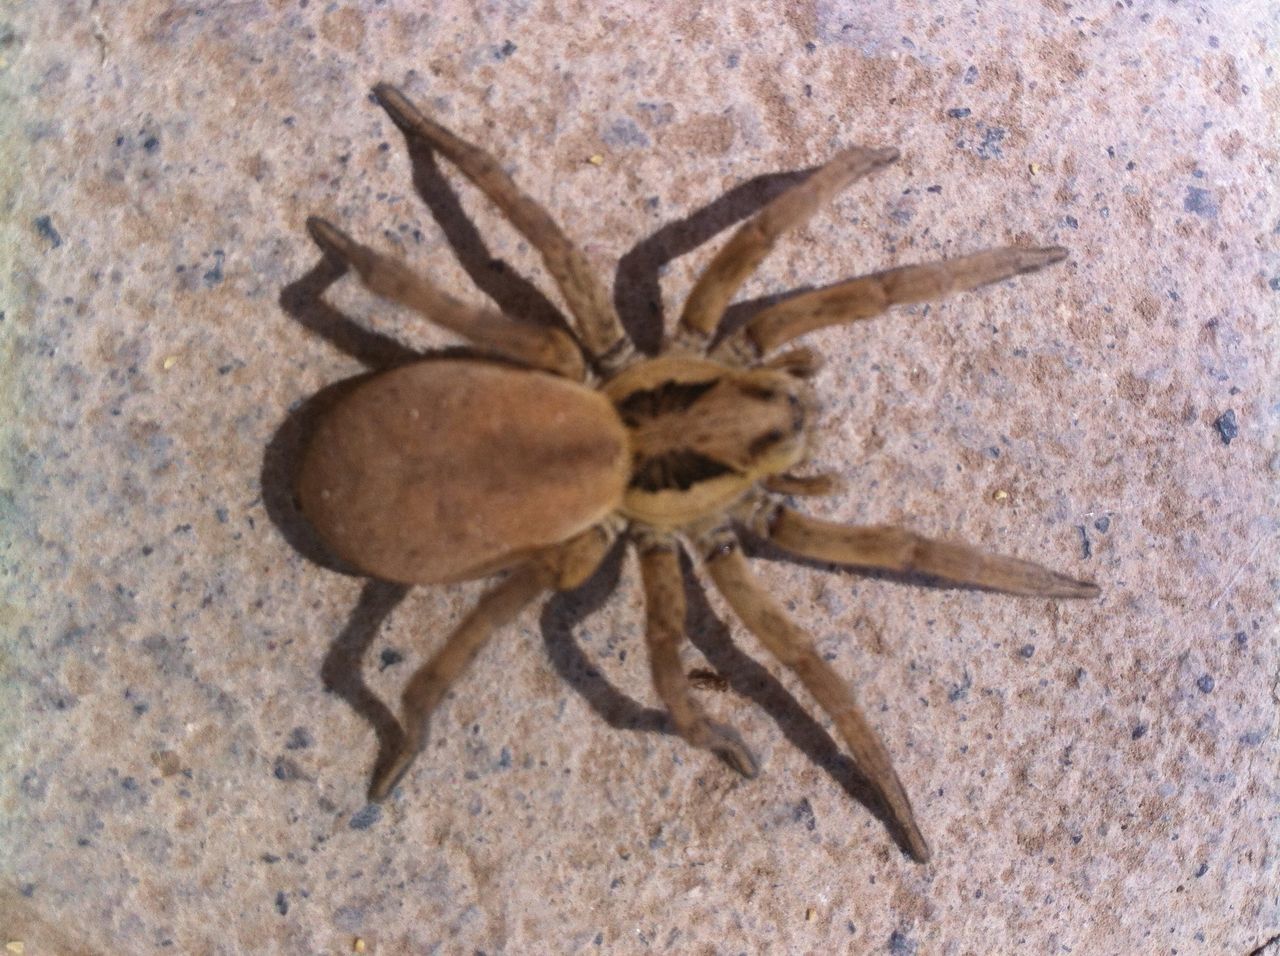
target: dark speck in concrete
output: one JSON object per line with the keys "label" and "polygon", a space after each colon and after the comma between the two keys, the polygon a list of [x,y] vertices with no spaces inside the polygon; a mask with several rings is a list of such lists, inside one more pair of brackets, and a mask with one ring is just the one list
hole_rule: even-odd
{"label": "dark speck in concrete", "polygon": [[729,53],[726,57],[725,62],[726,67],[730,69],[734,69],[738,67],[740,62],[740,55],[737,51]]}
{"label": "dark speck in concrete", "polygon": [[285,749],[290,750],[304,749],[310,746],[312,740],[305,728],[299,726],[292,729],[288,740],[285,744]]}
{"label": "dark speck in concrete", "polygon": [[146,138],[143,143],[143,148],[149,153],[155,152],[160,147],[160,141],[157,136],[151,135]]}
{"label": "dark speck in concrete", "polygon": [[607,145],[620,148],[635,147],[646,147],[650,145],[649,137],[629,118],[623,117],[614,120],[605,127],[601,134],[601,138]]}
{"label": "dark speck in concrete", "polygon": [[288,911],[289,906],[286,894],[282,891],[277,893],[275,900],[275,908],[280,915],[286,915]]}
{"label": "dark speck in concrete", "polygon": [[[1269,288],[1273,291],[1280,292],[1280,276],[1277,276],[1270,279],[1268,283]],[[1,313],[0,317],[2,317]]]}
{"label": "dark speck in concrete", "polygon": [[302,779],[304,776],[297,764],[292,760],[283,756],[278,756],[275,761],[273,771],[274,776],[279,780],[284,781],[288,781]]}
{"label": "dark speck in concrete", "polygon": [[917,943],[900,930],[896,930],[891,933],[888,946],[890,956],[914,956],[917,952]]}
{"label": "dark speck in concrete", "polygon": [[1243,649],[1247,644],[1247,633],[1244,631],[1239,631],[1234,634],[1234,639],[1238,647]]}
{"label": "dark speck in concrete", "polygon": [[1214,421],[1214,426],[1217,430],[1224,445],[1229,445],[1238,433],[1238,425],[1234,409],[1229,409]]}
{"label": "dark speck in concrete", "polygon": [[1215,684],[1214,678],[1209,674],[1205,674],[1197,679],[1196,684],[1201,693],[1208,694],[1213,691]]}
{"label": "dark speck in concrete", "polygon": [[950,118],[955,119],[962,119],[967,117],[971,114],[971,110],[968,108],[951,108],[946,111],[946,115]]}
{"label": "dark speck in concrete", "polygon": [[972,678],[966,667],[963,673],[962,682],[958,684],[953,684],[948,693],[948,700],[953,703],[957,702],[966,698],[972,686]]}
{"label": "dark speck in concrete", "polygon": [[980,124],[980,129],[983,137],[977,148],[978,156],[984,159],[998,158],[1002,156],[1002,151],[999,145],[1006,136],[1006,130],[999,127],[985,127]]}
{"label": "dark speck in concrete", "polygon": [[1081,539],[1082,558],[1087,559],[1092,556],[1092,548],[1088,536],[1086,527],[1081,525],[1076,527]]}
{"label": "dark speck in concrete", "polygon": [[1019,655],[1025,659],[1029,659],[1034,655],[1035,647],[1033,644],[1028,643],[1021,646],[1019,650]]}
{"label": "dark speck in concrete", "polygon": [[1215,219],[1218,215],[1219,209],[1209,190],[1189,185],[1184,200],[1184,211],[1194,213],[1208,219]]}
{"label": "dark speck in concrete", "polygon": [[222,250],[215,250],[214,255],[215,259],[215,263],[213,267],[204,273],[203,279],[207,286],[213,286],[221,282],[223,278],[222,266],[224,259],[224,254]]}
{"label": "dark speck in concrete", "polygon": [[370,803],[352,816],[349,822],[349,828],[359,830],[366,830],[373,826],[380,818],[382,814],[381,808],[378,804]]}
{"label": "dark speck in concrete", "polygon": [[805,43],[805,48],[806,52],[811,53],[815,52],[817,48],[816,43],[809,41]]}
{"label": "dark speck in concrete", "polygon": [[404,659],[403,655],[395,649],[387,648],[382,651],[379,658],[380,662],[379,670],[383,671],[388,668],[402,662]]}
{"label": "dark speck in concrete", "polygon": [[1201,862],[1194,873],[1194,876],[1198,878],[1204,876],[1207,872],[1209,868],[1207,862]]}
{"label": "dark speck in concrete", "polygon": [[1067,215],[1062,220],[1063,224],[1072,229],[1078,229],[1078,220],[1073,216]]}
{"label": "dark speck in concrete", "polygon": [[1094,526],[1097,531],[1104,534],[1108,532],[1110,525],[1110,517],[1105,515],[1095,519]]}
{"label": "dark speck in concrete", "polygon": [[516,52],[518,48],[515,43],[508,39],[494,53],[494,59],[499,61],[507,59]]}
{"label": "dark speck in concrete", "polygon": [[807,797],[802,799],[793,809],[793,820],[799,823],[803,823],[808,831],[816,831],[816,818],[811,804]]}
{"label": "dark speck in concrete", "polygon": [[979,72],[975,65],[969,65],[966,70],[963,77],[963,83],[966,85],[972,85],[978,80]]}
{"label": "dark speck in concrete", "polygon": [[1146,722],[1140,722],[1135,724],[1131,732],[1131,740],[1139,740],[1147,734],[1149,726]]}
{"label": "dark speck in concrete", "polygon": [[926,192],[936,194],[941,193],[942,189],[941,185],[932,185],[926,188]]}
{"label": "dark speck in concrete", "polygon": [[51,219],[48,215],[43,215],[35,218],[32,223],[39,235],[49,243],[51,248],[57,248],[61,246],[62,242],[62,238],[59,233],[53,225]]}

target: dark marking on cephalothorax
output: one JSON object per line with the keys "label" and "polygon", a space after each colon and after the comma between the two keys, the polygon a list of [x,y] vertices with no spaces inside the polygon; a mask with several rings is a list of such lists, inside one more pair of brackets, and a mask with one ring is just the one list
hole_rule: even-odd
{"label": "dark marking on cephalothorax", "polygon": [[751,440],[748,446],[748,452],[752,458],[756,458],[773,446],[780,442],[786,437],[780,429],[772,429]]}
{"label": "dark marking on cephalothorax", "polygon": [[668,414],[685,411],[717,384],[717,379],[699,382],[684,382],[668,381],[655,388],[633,392],[617,403],[617,409],[624,422],[630,427],[635,427],[644,421]]}
{"label": "dark marking on cephalothorax", "polygon": [[735,469],[717,460],[688,449],[679,449],[643,459],[637,463],[630,484],[631,488],[652,492],[667,490],[687,490],[699,482],[729,474],[736,473]]}
{"label": "dark marking on cephalothorax", "polygon": [[777,395],[776,390],[767,386],[760,385],[750,382],[740,382],[736,384],[738,390],[744,397],[756,400],[767,402],[773,401]]}

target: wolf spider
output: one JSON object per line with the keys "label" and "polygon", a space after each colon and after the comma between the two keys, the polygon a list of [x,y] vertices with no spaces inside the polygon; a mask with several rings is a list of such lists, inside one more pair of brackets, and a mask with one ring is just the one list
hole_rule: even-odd
{"label": "wolf spider", "polygon": [[807,458],[816,403],[807,382],[819,363],[812,349],[777,349],[816,328],[878,316],[892,305],[924,301],[1040,269],[1065,257],[1063,248],[999,248],[945,261],[893,268],[778,301],[720,339],[715,336],[731,298],[779,239],[852,182],[896,160],[897,150],[850,147],[769,203],[733,235],[698,279],[684,306],[677,331],[654,358],[638,354],[588,262],[540,205],[521,192],[492,156],[426,117],[398,90],[383,83],[373,93],[410,143],[444,155],[491,200],[540,254],[576,322],[576,333],[461,303],[399,262],[363,246],[322,218],[308,219],[309,234],[336,264],[354,269],[369,290],[465,337],[482,357],[425,360],[367,378],[321,417],[303,459],[297,491],[304,513],[333,551],[370,576],[408,584],[441,583],[506,572],[406,685],[396,743],[372,774],[370,798],[385,799],[424,745],[429,715],[492,634],[547,589],[573,589],[591,575],[619,535],[627,535],[639,554],[647,614],[646,638],[654,684],[678,733],[691,745],[714,752],[741,774],[754,777],[758,764],[736,732],[707,718],[679,661],[686,617],[679,542],[689,545],[732,610],[826,711],[918,861],[929,854],[889,755],[849,689],[751,572],[739,546],[739,526],[804,559],[921,575],[1012,594],[1067,598],[1094,597],[1098,588],[1032,563],[935,540],[892,526],[847,527],[804,516],[782,502],[783,496],[829,494],[834,477],[798,473]]}

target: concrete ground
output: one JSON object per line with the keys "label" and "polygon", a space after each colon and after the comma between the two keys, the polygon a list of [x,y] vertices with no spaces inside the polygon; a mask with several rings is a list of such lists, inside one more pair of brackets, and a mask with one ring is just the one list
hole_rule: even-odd
{"label": "concrete ground", "polygon": [[[1280,4],[1267,2],[614,3],[19,0],[0,11],[0,926],[9,953],[351,953],[1252,953],[1280,936],[1280,638],[1280,201],[1277,197]],[[893,756],[935,854],[927,866],[904,857],[812,701],[711,594],[693,601],[687,667],[714,671],[700,698],[754,745],[763,773],[748,782],[670,734],[648,680],[637,566],[618,556],[584,589],[527,612],[486,650],[434,720],[428,751],[385,806],[365,804],[377,744],[370,694],[389,702],[482,589],[478,582],[402,592],[327,569],[292,509],[286,483],[308,397],[329,383],[452,340],[343,279],[317,299],[327,278],[302,223],[315,212],[405,259],[466,301],[542,311],[561,301],[527,244],[448,165],[411,167],[402,137],[368,95],[377,80],[393,81],[454,131],[486,147],[559,220],[617,292],[623,318],[650,347],[731,225],[844,144],[898,145],[903,156],[784,241],[742,292],[747,301],[887,266],[1013,243],[1066,245],[1071,259],[1047,272],[809,338],[826,356],[818,462],[847,479],[841,494],[802,506],[847,523],[893,523],[1036,560],[1103,587],[1093,603],[1024,599],[759,557],[758,572],[860,697]],[[364,648],[365,671],[325,691],[321,663]]]}

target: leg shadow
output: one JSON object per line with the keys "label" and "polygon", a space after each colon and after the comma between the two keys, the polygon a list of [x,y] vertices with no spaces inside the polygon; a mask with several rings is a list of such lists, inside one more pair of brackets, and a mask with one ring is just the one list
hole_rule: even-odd
{"label": "leg shadow", "polygon": [[422,142],[406,137],[414,188],[443,232],[457,259],[477,287],[494,301],[502,312],[512,318],[538,325],[555,327],[569,332],[569,325],[555,305],[530,281],[513,271],[504,260],[493,257],[473,222],[467,216],[456,193],[440,170],[434,151]]}
{"label": "leg shadow", "polygon": [[404,733],[398,719],[381,699],[368,687],[363,677],[363,659],[386,618],[403,600],[409,590],[409,586],[370,579],[365,585],[346,625],[332,644],[322,665],[321,674],[325,688],[338,696],[373,727],[379,744],[379,752],[371,779],[378,779],[380,774],[403,750]]}
{"label": "leg shadow", "polygon": [[574,637],[574,629],[593,613],[600,609],[617,588],[626,547],[625,539],[620,539],[591,578],[574,591],[556,593],[544,606],[540,623],[549,658],[558,675],[569,684],[607,724],[617,729],[674,734],[675,730],[664,710],[646,707],[621,692],[604,677]]}

